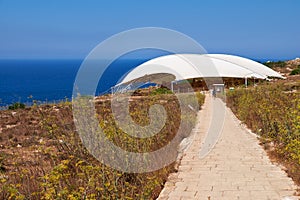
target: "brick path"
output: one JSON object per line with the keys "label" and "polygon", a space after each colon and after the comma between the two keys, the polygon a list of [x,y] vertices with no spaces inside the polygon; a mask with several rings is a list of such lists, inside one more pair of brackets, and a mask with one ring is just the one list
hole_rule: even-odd
{"label": "brick path", "polygon": [[190,137],[192,140],[191,145],[185,150],[177,173],[171,174],[165,186],[158,199],[161,200],[193,199],[214,200],[221,200],[225,199],[232,200],[236,199],[255,200],[261,200],[268,199],[272,200],[279,199],[300,199],[299,197],[295,197],[296,187],[293,182],[280,167],[271,163],[266,153],[259,144],[256,136],[240,126],[239,122],[228,108],[225,108],[225,120],[221,135],[218,142],[211,152],[205,158],[200,158],[200,148],[210,123],[213,111],[216,106],[225,106],[219,99],[213,99],[207,96],[205,104],[199,114],[199,123],[194,130],[195,134]]}

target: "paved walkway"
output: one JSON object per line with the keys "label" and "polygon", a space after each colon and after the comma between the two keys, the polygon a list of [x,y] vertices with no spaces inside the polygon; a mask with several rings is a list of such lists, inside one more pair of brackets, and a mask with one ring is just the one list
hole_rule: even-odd
{"label": "paved walkway", "polygon": [[194,130],[195,134],[191,136],[192,142],[190,146],[185,150],[177,173],[171,174],[165,186],[158,199],[161,200],[193,199],[214,200],[221,200],[225,199],[232,200],[236,199],[251,200],[262,200],[267,199],[274,200],[299,199],[299,197],[295,197],[296,187],[293,182],[280,167],[271,163],[266,153],[259,144],[256,136],[240,126],[239,122],[228,108],[225,108],[225,121],[219,141],[210,153],[205,157],[201,159],[199,155],[201,146],[207,132],[215,105],[225,105],[218,99],[214,99],[207,97],[202,109],[199,114],[199,118],[200,122]]}

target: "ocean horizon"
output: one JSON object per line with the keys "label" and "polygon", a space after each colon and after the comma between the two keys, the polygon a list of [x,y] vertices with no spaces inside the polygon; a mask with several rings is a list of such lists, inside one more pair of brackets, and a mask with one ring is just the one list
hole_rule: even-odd
{"label": "ocean horizon", "polygon": [[[56,102],[72,98],[73,86],[77,73],[83,61],[82,59],[35,59],[29,60],[21,59],[11,60],[0,60],[0,107],[6,107],[14,103],[19,102],[29,105],[34,101],[41,103],[48,103]],[[139,59],[119,59],[111,64],[104,73],[98,84],[96,95],[108,93],[111,87],[115,85],[121,77],[135,67],[147,60]]]}
{"label": "ocean horizon", "polygon": [[[29,105],[36,101],[40,103],[53,103],[64,100],[70,100],[72,97],[73,85],[78,71],[84,59],[2,59],[0,62],[0,107],[6,107],[14,103],[19,102]],[[129,59],[119,59],[112,63],[105,72],[98,84],[96,95],[106,94],[110,92],[110,88],[116,84],[121,77],[132,69],[150,59]],[[267,62],[269,59],[262,59],[258,62]]]}

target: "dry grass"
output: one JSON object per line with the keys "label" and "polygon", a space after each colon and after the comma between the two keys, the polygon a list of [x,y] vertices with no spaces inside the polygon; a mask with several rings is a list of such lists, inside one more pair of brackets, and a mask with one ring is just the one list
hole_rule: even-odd
{"label": "dry grass", "polygon": [[[34,106],[26,109],[0,111],[0,199],[155,199],[159,194],[170,172],[174,172],[173,164],[154,172],[137,174],[120,172],[102,164],[88,153],[75,130],[72,113],[72,105],[68,101],[57,105]],[[173,138],[177,131],[180,114],[177,101],[173,95],[161,95],[159,96],[138,98],[130,103],[131,116],[136,123],[143,125],[148,124],[148,108],[158,102],[164,106],[168,114],[167,124],[160,133],[149,139],[137,140],[128,136],[116,127],[112,117],[108,98],[103,97],[102,101],[97,100],[96,107],[100,124],[105,124],[103,128],[113,141],[122,148],[128,148],[132,151],[146,151],[158,149],[165,145]],[[199,103],[203,103],[204,97],[200,95],[201,99]]]}
{"label": "dry grass", "polygon": [[300,105],[300,95],[299,91],[300,82],[286,81],[280,81],[276,83],[265,85],[261,85],[255,88],[241,89],[228,93],[227,98],[227,105],[230,107],[240,120],[244,122],[249,128],[260,136],[261,143],[268,152],[272,159],[284,165],[289,176],[300,186]]}

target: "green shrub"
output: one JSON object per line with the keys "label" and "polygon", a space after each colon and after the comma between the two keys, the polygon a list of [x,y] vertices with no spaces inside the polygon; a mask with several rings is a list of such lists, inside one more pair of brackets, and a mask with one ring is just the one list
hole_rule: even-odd
{"label": "green shrub", "polygon": [[300,74],[300,64],[297,68],[291,71],[290,75],[296,75]]}
{"label": "green shrub", "polygon": [[262,63],[270,68],[272,68],[272,69],[277,67],[282,68],[284,68],[286,65],[287,64],[283,61],[277,61],[275,62],[271,61],[273,62],[268,62],[264,63]]}
{"label": "green shrub", "polygon": [[199,92],[196,92],[196,97],[198,101],[199,107],[201,107],[204,103],[205,99],[205,95]]}
{"label": "green shrub", "polygon": [[20,109],[24,109],[25,108],[25,104],[18,102],[16,103],[15,103],[9,106],[8,109],[11,110]]}
{"label": "green shrub", "polygon": [[152,91],[151,94],[152,95],[167,94],[172,94],[173,92],[167,88],[161,87],[163,88],[158,88]]}

